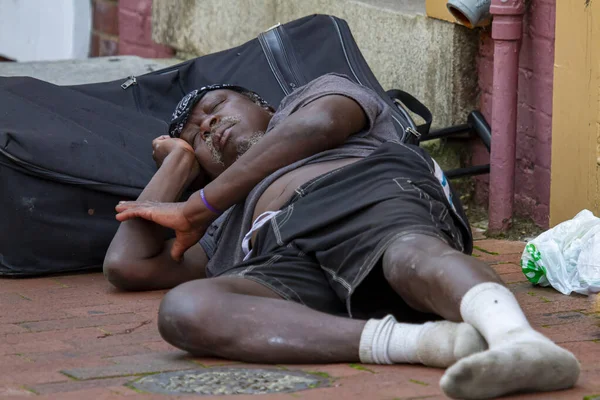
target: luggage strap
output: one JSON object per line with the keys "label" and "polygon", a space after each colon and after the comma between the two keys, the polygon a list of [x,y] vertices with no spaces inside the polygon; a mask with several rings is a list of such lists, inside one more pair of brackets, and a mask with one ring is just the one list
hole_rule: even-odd
{"label": "luggage strap", "polygon": [[269,64],[271,70],[285,95],[287,95],[294,91],[297,87],[301,86],[306,82],[300,82],[300,80],[294,72],[291,62],[287,57],[290,57],[286,51],[279,30],[280,26],[279,24],[265,32],[259,34],[258,39]]}
{"label": "luggage strap", "polygon": [[427,107],[412,95],[404,91],[397,89],[393,89],[386,92],[391,99],[399,101],[404,105],[412,112],[420,116],[425,122],[422,124],[417,126],[416,129],[420,137],[428,135],[432,122],[432,113]]}

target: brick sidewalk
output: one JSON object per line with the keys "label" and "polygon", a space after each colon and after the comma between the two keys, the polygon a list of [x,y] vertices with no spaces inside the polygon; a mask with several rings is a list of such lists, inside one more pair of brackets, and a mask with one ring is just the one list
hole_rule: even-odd
{"label": "brick sidewalk", "polygon": [[[124,385],[142,375],[156,372],[208,368],[223,365],[257,367],[213,359],[192,359],[162,341],[156,329],[157,306],[165,291],[141,293],[120,293],[113,290],[100,273],[25,280],[0,280],[0,398],[22,398],[26,396],[53,399],[165,399],[178,397],[172,396],[141,394]],[[551,289],[534,288],[527,282],[518,265],[524,243],[483,240],[476,243],[475,256],[491,264],[518,297],[532,323],[537,329],[576,354],[582,364],[582,374],[577,387],[571,390],[557,393],[519,396],[524,399],[600,399],[600,298],[575,295],[565,296]],[[366,366],[337,364],[304,366],[278,365],[280,369],[309,371],[333,380],[331,387],[313,389],[289,394],[262,395],[260,399],[444,399],[438,384],[443,370],[414,366]],[[227,396],[219,399],[256,400],[257,396]]]}

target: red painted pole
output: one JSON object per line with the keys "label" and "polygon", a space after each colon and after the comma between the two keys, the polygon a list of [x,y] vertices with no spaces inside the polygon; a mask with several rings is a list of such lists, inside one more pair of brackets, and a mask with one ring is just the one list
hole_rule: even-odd
{"label": "red painted pole", "polygon": [[492,136],[490,166],[489,209],[489,232],[494,233],[505,232],[510,226],[513,217],[516,147],[517,109],[519,53],[521,41],[525,8],[523,0],[492,0],[490,12],[493,16],[492,29],[492,38],[494,42],[494,60],[492,114]]}

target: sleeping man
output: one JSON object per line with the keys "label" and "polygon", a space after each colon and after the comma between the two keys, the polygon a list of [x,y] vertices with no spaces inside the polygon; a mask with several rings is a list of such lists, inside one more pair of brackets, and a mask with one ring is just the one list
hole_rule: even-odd
{"label": "sleeping man", "polygon": [[[355,362],[384,364],[415,363],[447,369],[440,383],[446,395],[457,398],[489,398],[517,391],[549,391],[572,387],[578,379],[579,365],[574,356],[531,328],[515,298],[489,266],[468,255],[473,247],[470,231],[461,208],[438,165],[421,148],[399,143],[388,105],[375,93],[340,75],[327,74],[292,92],[274,110],[257,94],[237,86],[215,85],[191,92],[177,105],[168,135],[154,140],[154,157],[160,167],[137,201],[118,204],[117,219],[122,222],[107,254],[103,268],[110,283],[123,290],[150,290],[171,288],[159,306],[158,329],[166,341],[197,356],[213,356],[258,363],[322,363]],[[190,185],[202,186],[184,202],[178,200]],[[165,242],[165,227],[175,230],[176,238]]]}

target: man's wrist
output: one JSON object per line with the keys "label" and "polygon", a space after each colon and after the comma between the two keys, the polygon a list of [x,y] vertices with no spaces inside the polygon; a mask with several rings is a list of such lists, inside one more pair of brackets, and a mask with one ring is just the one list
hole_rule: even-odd
{"label": "man's wrist", "polygon": [[161,168],[173,169],[173,174],[179,176],[185,177],[186,186],[194,180],[200,168],[194,169],[194,165],[197,161],[194,154],[184,149],[174,149],[165,159]]}
{"label": "man's wrist", "polygon": [[218,215],[209,210],[205,205],[204,201],[203,201],[199,190],[191,195],[185,203],[183,209],[183,215],[192,226],[205,226],[209,223],[217,219]]}
{"label": "man's wrist", "polygon": [[186,162],[192,164],[193,161],[196,161],[195,155],[191,152],[185,149],[179,148],[175,148],[166,156],[165,161],[169,159],[174,159],[179,161],[183,163]]}
{"label": "man's wrist", "polygon": [[196,161],[191,159],[190,157],[178,152],[171,152],[164,160],[160,168],[156,172],[142,193],[138,200],[143,201],[174,202],[178,200],[188,184],[191,169]]}

